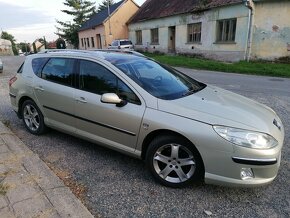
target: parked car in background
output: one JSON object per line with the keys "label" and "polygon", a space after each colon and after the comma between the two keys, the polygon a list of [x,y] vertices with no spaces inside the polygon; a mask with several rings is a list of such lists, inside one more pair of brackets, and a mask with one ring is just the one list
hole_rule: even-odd
{"label": "parked car in background", "polygon": [[4,72],[3,71],[3,63],[0,58],[0,73]]}
{"label": "parked car in background", "polygon": [[251,187],[268,184],[277,176],[281,158],[281,151],[284,140],[284,128],[278,115],[270,108],[254,101],[226,90],[199,82],[173,68],[166,66],[135,52],[109,51],[90,51],[68,50],[64,51],[49,51],[27,56],[25,61],[16,74],[9,82],[11,103],[18,116],[23,119],[24,125],[30,133],[37,135],[44,133],[47,126],[94,142],[144,160],[155,179],[166,186],[179,187],[203,180],[210,184]]}
{"label": "parked car in background", "polygon": [[108,49],[115,49],[128,50],[132,50],[134,49],[133,42],[132,44],[131,40],[125,39],[121,39],[119,40],[114,40],[111,45],[109,45]]}

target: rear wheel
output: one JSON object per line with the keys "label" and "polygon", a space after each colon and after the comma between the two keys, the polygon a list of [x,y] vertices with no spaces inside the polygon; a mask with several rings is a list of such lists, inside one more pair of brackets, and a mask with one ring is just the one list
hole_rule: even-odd
{"label": "rear wheel", "polygon": [[27,100],[23,103],[22,108],[22,116],[24,124],[28,131],[33,134],[38,135],[42,134],[46,131],[46,127],[44,123],[44,119],[42,114],[41,112],[35,103],[31,100]]}
{"label": "rear wheel", "polygon": [[204,175],[204,169],[202,160],[196,148],[189,142],[185,139],[181,137],[177,136],[162,136],[154,139],[150,144],[147,153],[146,158],[146,162],[149,169],[157,181],[164,185],[172,187],[183,187],[188,185],[194,182],[201,181]]}

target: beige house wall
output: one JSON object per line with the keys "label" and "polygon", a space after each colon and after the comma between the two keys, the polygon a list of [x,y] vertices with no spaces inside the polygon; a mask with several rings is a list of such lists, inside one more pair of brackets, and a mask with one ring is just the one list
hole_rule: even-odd
{"label": "beige house wall", "polygon": [[257,2],[255,5],[254,17],[253,36],[252,50],[251,57],[255,59],[267,59],[271,60],[276,58],[290,55],[290,1],[278,2],[272,2]]}
{"label": "beige house wall", "polygon": [[[81,31],[78,33],[79,39],[79,49],[87,50],[94,49],[99,49],[104,48],[106,44],[104,43],[106,42],[105,29],[103,25],[100,25],[92,29],[88,29],[83,31]],[[98,43],[97,40],[98,34],[101,38],[101,47]],[[92,37],[94,42],[94,48],[92,45]],[[89,45],[88,47],[87,40],[88,38],[89,40]],[[83,44],[82,42],[83,39]]]}
{"label": "beige house wall", "polygon": [[112,43],[113,40],[118,39],[127,39],[128,37],[128,28],[127,23],[132,16],[138,11],[139,7],[131,0],[127,0],[126,2],[122,4],[123,5],[116,10],[115,10],[110,19],[107,19],[104,24],[105,28],[107,43],[107,45]]}
{"label": "beige house wall", "polygon": [[[79,49],[85,49],[87,50],[99,48],[97,40],[97,34],[100,34],[101,38],[102,46],[101,48],[107,48],[109,44],[111,44],[113,40],[118,39],[124,39],[128,38],[128,28],[127,23],[132,16],[136,13],[139,8],[132,0],[126,0],[121,6],[112,13],[110,17],[105,20],[102,25],[100,25],[92,29],[83,30],[78,33],[79,39]],[[87,43],[82,43],[82,39],[86,39],[89,38],[89,47]],[[94,41],[94,47],[92,47],[92,42],[91,44],[92,36]]]}

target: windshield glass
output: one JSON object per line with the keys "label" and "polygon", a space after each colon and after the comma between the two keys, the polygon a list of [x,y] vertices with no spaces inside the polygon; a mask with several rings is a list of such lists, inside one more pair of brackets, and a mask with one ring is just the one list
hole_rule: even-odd
{"label": "windshield glass", "polygon": [[133,80],[145,90],[155,97],[162,99],[168,100],[172,100],[187,96],[197,92],[207,86],[183,74],[172,68],[163,65],[146,58],[129,55],[120,56],[116,57],[113,55],[105,58],[118,68]]}

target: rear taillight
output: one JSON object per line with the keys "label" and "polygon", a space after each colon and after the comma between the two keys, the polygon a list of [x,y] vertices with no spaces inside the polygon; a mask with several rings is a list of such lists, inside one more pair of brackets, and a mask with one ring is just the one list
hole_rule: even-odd
{"label": "rear taillight", "polygon": [[17,79],[16,75],[15,77],[14,75],[9,81],[9,87],[11,87],[11,86]]}

